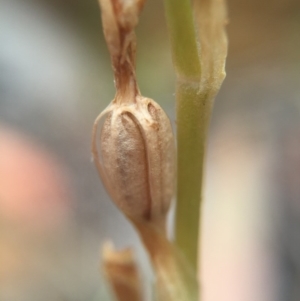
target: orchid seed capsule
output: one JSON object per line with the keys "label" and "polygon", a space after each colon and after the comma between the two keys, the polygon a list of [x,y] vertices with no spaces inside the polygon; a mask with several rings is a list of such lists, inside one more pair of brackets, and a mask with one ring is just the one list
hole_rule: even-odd
{"label": "orchid seed capsule", "polygon": [[93,137],[93,154],[97,168],[104,184],[114,202],[133,221],[145,221],[164,220],[172,198],[174,185],[175,153],[175,145],[170,121],[160,106],[151,99],[141,96],[136,80],[135,69],[135,63],[136,43],[134,29],[138,22],[138,17],[145,0],[122,1],[118,0],[99,0],[101,8],[104,33],[110,54],[114,72],[116,90],[117,90],[115,98],[105,111],[99,115],[94,124]]}
{"label": "orchid seed capsule", "polygon": [[140,96],[138,96],[136,103],[124,104],[112,103],[99,117],[99,122],[103,118],[103,123],[102,127],[99,131],[99,135],[95,133],[94,139],[95,143],[95,151],[99,172],[106,187],[113,200],[122,211],[130,218],[136,220],[152,220],[164,218],[169,208],[174,189],[175,147],[171,125],[168,118],[160,106],[151,99]]}

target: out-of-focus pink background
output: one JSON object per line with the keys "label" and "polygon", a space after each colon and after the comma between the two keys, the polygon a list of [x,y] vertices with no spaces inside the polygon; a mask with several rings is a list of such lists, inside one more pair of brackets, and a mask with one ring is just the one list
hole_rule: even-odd
{"label": "out-of-focus pink background", "polygon": [[[95,171],[90,154],[91,130],[94,119],[114,96],[113,78],[108,54],[103,37],[97,0],[2,0],[0,14],[1,39],[0,58],[0,301],[80,301],[109,300],[109,291],[99,270],[100,246],[107,240],[112,240],[117,247],[134,246],[139,260],[147,292],[152,276],[147,257],[133,229],[110,201]],[[298,0],[246,1],[229,0],[229,54],[227,64],[227,77],[217,98],[210,131],[206,171],[201,264],[203,301],[300,301],[300,81],[300,4]],[[138,40],[137,74],[142,93],[160,103],[175,124],[174,77],[162,1],[152,0],[146,4],[137,32]]]}

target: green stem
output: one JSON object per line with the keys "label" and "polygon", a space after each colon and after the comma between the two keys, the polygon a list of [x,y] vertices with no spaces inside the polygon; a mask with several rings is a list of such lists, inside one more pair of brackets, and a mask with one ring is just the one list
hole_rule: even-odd
{"label": "green stem", "polygon": [[196,36],[193,19],[193,14],[190,0],[164,0],[166,15],[170,36],[173,55],[173,60],[178,76],[186,78],[200,78],[201,72]]}
{"label": "green stem", "polygon": [[183,82],[179,82],[177,86],[177,135],[178,159],[177,190],[176,221],[175,225],[176,243],[183,252],[194,268],[197,272],[198,264],[200,235],[199,234],[201,222],[201,205],[202,193],[203,173],[207,128],[211,109],[209,104],[206,100],[208,95],[198,94],[199,88],[199,83]]}
{"label": "green stem", "polygon": [[177,103],[177,129],[178,161],[176,221],[175,228],[175,241],[177,245],[182,251],[196,272],[198,269],[198,257],[200,214],[203,170],[203,166],[207,125],[210,113],[210,104],[205,102],[207,95],[199,94],[200,89],[201,67],[193,16],[190,0],[164,0],[173,56],[173,61],[177,75],[176,99]]}

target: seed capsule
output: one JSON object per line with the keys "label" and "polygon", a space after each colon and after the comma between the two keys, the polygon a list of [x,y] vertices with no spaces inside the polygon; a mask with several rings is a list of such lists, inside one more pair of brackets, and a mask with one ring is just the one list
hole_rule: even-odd
{"label": "seed capsule", "polygon": [[[174,185],[174,168],[175,146],[170,121],[160,106],[151,99],[137,95],[136,102],[126,104],[113,102],[98,118],[95,123],[93,152],[100,175],[110,195],[119,208],[129,217],[134,220],[154,220],[164,218],[168,210],[173,193]],[[97,123],[103,121],[101,129],[97,135]]]}
{"label": "seed capsule", "polygon": [[[110,54],[115,78],[116,94],[115,98],[106,110],[98,116],[94,124],[93,139],[93,153],[96,165],[103,182],[110,195],[119,208],[130,218],[137,222],[142,220],[152,221],[157,220],[164,221],[172,197],[174,185],[174,168],[175,146],[170,121],[160,106],[152,100],[141,96],[136,80],[135,67],[136,42],[134,29],[138,22],[138,17],[145,0],[122,1],[118,0],[100,0],[104,33]],[[98,123],[100,124],[98,132]]]}

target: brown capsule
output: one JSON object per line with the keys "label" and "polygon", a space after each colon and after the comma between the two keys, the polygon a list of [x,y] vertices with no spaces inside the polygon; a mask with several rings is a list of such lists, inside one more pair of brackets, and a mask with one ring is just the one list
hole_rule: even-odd
{"label": "brown capsule", "polygon": [[[110,195],[119,208],[130,218],[136,221],[144,220],[151,221],[158,219],[164,219],[169,207],[173,193],[175,168],[175,144],[170,121],[160,106],[154,100],[137,95],[134,103],[114,102],[98,117],[94,125],[93,150],[94,157],[101,177]],[[103,123],[97,135],[98,122]]]}

